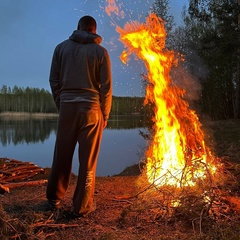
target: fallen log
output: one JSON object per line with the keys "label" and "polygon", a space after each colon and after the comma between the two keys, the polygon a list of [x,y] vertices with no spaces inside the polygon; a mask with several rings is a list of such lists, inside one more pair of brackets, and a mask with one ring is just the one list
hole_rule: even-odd
{"label": "fallen log", "polygon": [[9,193],[10,192],[9,188],[1,184],[0,185],[0,194],[5,194],[6,192]]}
{"label": "fallen log", "polygon": [[30,178],[38,174],[39,172],[37,171],[32,172],[24,173],[17,175],[2,179],[1,177],[1,181],[4,180],[4,182],[8,183],[8,182],[20,180],[21,182],[21,180],[25,180]]}
{"label": "fallen log", "polygon": [[6,171],[10,172],[23,171],[35,169],[40,168],[36,165],[30,164],[24,164],[26,165],[18,166],[17,166],[13,168],[9,168],[4,171]]}
{"label": "fallen log", "polygon": [[18,166],[27,165],[35,165],[31,162],[3,162],[1,163],[0,161],[0,169],[10,168]]}
{"label": "fallen log", "polygon": [[9,158],[0,158],[0,161],[6,162],[6,161],[14,163],[20,163],[18,164],[24,163],[22,161]]}
{"label": "fallen log", "polygon": [[[7,168],[11,167],[9,168],[14,167],[16,166],[16,163],[7,162],[5,163],[0,164],[0,169],[9,169]],[[18,165],[19,165],[19,164],[18,163]]]}
{"label": "fallen log", "polygon": [[11,176],[15,176],[17,174],[15,173],[6,171],[0,170],[0,174],[3,174]]}
{"label": "fallen log", "polygon": [[44,184],[48,182],[48,180],[37,180],[33,181],[29,181],[23,182],[12,183],[0,184],[0,194],[3,194],[7,192],[9,193],[10,191],[10,189],[20,187],[29,186],[33,186],[40,185]]}

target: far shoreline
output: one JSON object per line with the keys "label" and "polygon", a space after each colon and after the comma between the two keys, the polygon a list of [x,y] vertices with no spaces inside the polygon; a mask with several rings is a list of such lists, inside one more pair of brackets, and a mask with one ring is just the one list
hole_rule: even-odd
{"label": "far shoreline", "polygon": [[21,112],[13,112],[7,111],[9,112],[0,112],[0,117],[5,118],[10,118],[14,117],[21,118],[30,118],[28,117],[39,118],[54,117],[58,117],[58,113],[37,113]]}

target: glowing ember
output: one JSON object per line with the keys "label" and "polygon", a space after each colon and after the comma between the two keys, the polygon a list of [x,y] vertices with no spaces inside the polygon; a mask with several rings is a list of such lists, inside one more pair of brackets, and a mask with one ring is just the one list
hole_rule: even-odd
{"label": "glowing ember", "polygon": [[108,4],[105,8],[105,10],[109,17],[110,15],[111,17],[111,13],[113,13],[118,16],[122,18],[124,18],[125,14],[124,15],[124,11],[120,10],[116,3],[115,4],[115,0],[108,0],[107,3]]}
{"label": "glowing ember", "polygon": [[183,99],[185,91],[174,85],[171,80],[170,73],[172,65],[177,63],[173,51],[168,51],[165,47],[165,39],[166,35],[163,22],[156,15],[152,14],[147,19],[146,23],[142,24],[135,22],[127,23],[123,29],[117,27],[117,30],[120,34],[120,39],[124,44],[126,50],[121,54],[121,59],[125,64],[129,55],[135,53],[139,59],[143,60],[148,72],[147,78],[149,82],[146,91],[145,104],[149,101],[154,103],[154,136],[146,154],[147,156],[147,176],[150,183],[154,183],[156,186],[171,185],[179,187],[196,185],[198,179],[204,179],[208,174],[212,174],[216,171],[211,154],[205,145],[203,133],[201,129],[201,125],[195,112],[189,109],[188,103]]}

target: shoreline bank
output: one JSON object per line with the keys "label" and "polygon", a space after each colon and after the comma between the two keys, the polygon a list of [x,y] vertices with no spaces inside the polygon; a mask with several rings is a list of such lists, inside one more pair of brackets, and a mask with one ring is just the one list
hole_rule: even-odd
{"label": "shoreline bank", "polygon": [[0,115],[0,117],[5,118],[13,117],[22,118],[27,118],[31,117],[35,118],[50,117],[58,117],[58,113],[37,113],[21,112],[1,112]]}

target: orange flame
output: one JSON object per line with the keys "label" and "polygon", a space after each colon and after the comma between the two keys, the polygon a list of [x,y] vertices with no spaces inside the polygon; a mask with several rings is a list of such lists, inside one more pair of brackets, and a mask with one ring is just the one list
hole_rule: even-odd
{"label": "orange flame", "polygon": [[206,173],[210,173],[214,174],[216,168],[213,163],[211,153],[205,145],[204,137],[199,120],[195,112],[189,109],[189,105],[184,99],[185,91],[174,85],[171,80],[170,73],[172,65],[177,63],[175,57],[174,52],[166,49],[165,44],[166,33],[164,27],[164,22],[155,15],[152,14],[148,16],[145,24],[141,24],[137,22],[127,23],[123,29],[118,27],[117,30],[120,34],[120,40],[125,44],[125,49],[121,55],[121,59],[125,64],[129,55],[135,53],[139,59],[143,60],[148,72],[147,78],[149,83],[146,89],[146,94],[145,103],[151,102],[154,103],[154,136],[150,145],[146,153],[147,159],[147,176],[150,183],[154,183],[156,186],[171,185],[178,187],[189,186],[194,186],[198,180],[206,178]]}

